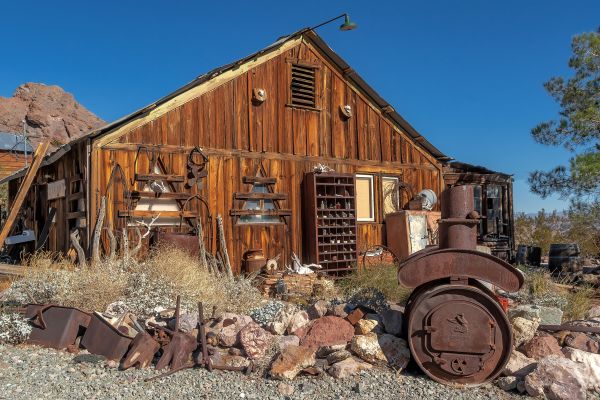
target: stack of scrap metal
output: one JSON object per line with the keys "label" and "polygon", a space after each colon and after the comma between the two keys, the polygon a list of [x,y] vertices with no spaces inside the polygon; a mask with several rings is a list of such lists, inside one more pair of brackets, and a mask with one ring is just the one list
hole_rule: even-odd
{"label": "stack of scrap metal", "polygon": [[[211,321],[204,318],[202,303],[198,304],[198,323],[193,331],[199,333],[195,336],[180,329],[181,300],[178,295],[174,313],[174,328],[170,329],[157,323],[148,322],[148,329],[138,322],[136,316],[127,312],[117,316],[107,315],[96,312],[89,313],[76,308],[49,304],[29,304],[25,312],[33,327],[28,343],[77,353],[81,347],[93,354],[102,355],[108,360],[119,363],[121,369],[149,367],[155,360],[157,370],[169,367],[171,373],[187,368],[198,366],[210,369],[221,369],[250,372],[252,367],[232,367],[214,364],[209,356],[215,352],[208,342],[205,326]],[[196,351],[197,357],[192,356]]]}

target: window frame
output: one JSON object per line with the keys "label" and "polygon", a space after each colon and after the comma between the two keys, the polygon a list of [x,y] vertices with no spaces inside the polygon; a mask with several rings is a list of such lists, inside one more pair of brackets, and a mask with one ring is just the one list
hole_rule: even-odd
{"label": "window frame", "polygon": [[372,174],[362,174],[358,173],[354,175],[357,182],[360,179],[366,179],[370,181],[370,200],[371,202],[370,207],[370,211],[371,217],[367,218],[362,218],[358,216],[358,201],[359,203],[358,195],[359,191],[355,189],[356,217],[357,222],[375,222],[375,199],[374,192],[375,176]]}
{"label": "window frame", "polygon": [[399,186],[400,180],[400,176],[381,174],[381,184],[382,204],[381,208],[382,218],[385,219],[386,215],[396,211],[392,211],[386,214],[385,207],[386,198],[385,193],[385,186],[384,182],[387,178],[387,180],[394,180],[397,189],[396,196],[396,208],[400,210],[400,202],[401,202]]}

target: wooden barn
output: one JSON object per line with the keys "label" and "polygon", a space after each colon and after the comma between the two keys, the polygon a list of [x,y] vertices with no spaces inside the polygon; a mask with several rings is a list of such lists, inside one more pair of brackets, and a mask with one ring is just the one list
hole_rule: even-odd
{"label": "wooden barn", "polygon": [[[83,249],[89,249],[103,197],[106,203],[106,215],[102,227],[115,231],[128,230],[135,241],[134,230],[144,223],[165,232],[187,233],[201,221],[208,248],[214,251],[218,246],[216,234],[217,215],[222,217],[227,249],[234,272],[240,272],[244,259],[261,252],[267,259],[280,255],[280,263],[288,263],[293,252],[305,261],[318,262],[331,271],[342,270],[355,265],[359,254],[372,246],[386,243],[385,214],[403,207],[410,200],[406,186],[413,194],[427,188],[439,195],[444,186],[444,165],[449,159],[415,130],[313,31],[306,29],[280,39],[268,47],[243,59],[204,74],[178,90],[138,111],[72,142],[46,156],[22,207],[29,210],[26,225],[39,233],[48,225],[49,211],[56,215],[43,246],[49,250],[67,252],[72,247],[71,232],[78,231]],[[8,178],[10,199],[16,195],[23,171]]]}

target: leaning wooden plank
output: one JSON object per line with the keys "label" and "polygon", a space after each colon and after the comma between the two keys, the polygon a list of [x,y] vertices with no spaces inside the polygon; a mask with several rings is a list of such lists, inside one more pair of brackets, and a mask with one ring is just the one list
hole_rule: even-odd
{"label": "leaning wooden plank", "polygon": [[0,249],[4,246],[4,242],[10,231],[11,230],[20,209],[39,168],[44,157],[48,149],[50,143],[47,141],[39,144],[35,152],[31,165],[27,171],[13,203],[9,214],[5,224],[0,232]]}
{"label": "leaning wooden plank", "polygon": [[22,275],[24,267],[23,266],[19,266],[1,263],[0,264],[0,275],[13,276],[15,276]]}

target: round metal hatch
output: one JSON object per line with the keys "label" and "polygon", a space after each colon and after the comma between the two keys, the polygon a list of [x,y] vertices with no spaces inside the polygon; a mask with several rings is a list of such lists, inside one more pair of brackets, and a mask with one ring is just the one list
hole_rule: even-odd
{"label": "round metal hatch", "polygon": [[512,334],[508,320],[496,300],[477,288],[466,285],[444,285],[430,288],[416,292],[410,302],[408,329],[408,340],[415,361],[426,374],[438,382],[466,385],[478,385],[494,379],[502,370],[508,361],[512,346]]}

